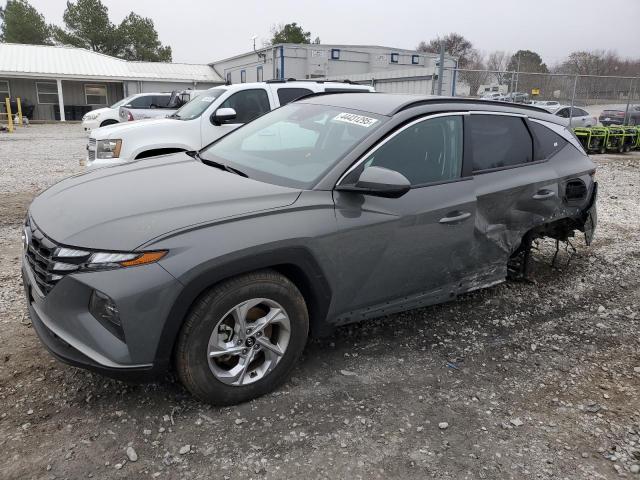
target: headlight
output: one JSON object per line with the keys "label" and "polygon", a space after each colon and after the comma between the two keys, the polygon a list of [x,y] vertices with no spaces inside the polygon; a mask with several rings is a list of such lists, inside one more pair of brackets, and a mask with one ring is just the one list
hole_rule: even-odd
{"label": "headlight", "polygon": [[167,251],[136,252],[126,253],[98,252],[91,252],[83,250],[62,247],[54,255],[55,264],[53,268],[54,271],[63,271],[67,273],[72,270],[84,271],[89,270],[95,270],[137,266],[155,263],[166,255]]}
{"label": "headlight", "polygon": [[122,139],[107,139],[105,140],[98,140],[96,148],[96,157],[99,159],[104,159],[119,158],[122,143]]}

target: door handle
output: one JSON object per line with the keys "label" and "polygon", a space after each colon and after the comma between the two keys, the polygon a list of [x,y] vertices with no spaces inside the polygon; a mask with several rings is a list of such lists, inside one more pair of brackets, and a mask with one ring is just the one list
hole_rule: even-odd
{"label": "door handle", "polygon": [[448,216],[444,217],[439,220],[439,223],[444,224],[448,224],[457,223],[466,220],[471,217],[471,213],[467,212],[451,212],[456,214],[458,215],[452,216]]}
{"label": "door handle", "polygon": [[532,198],[535,200],[543,200],[551,198],[555,196],[556,194],[554,191],[545,189],[546,190],[539,190]]}

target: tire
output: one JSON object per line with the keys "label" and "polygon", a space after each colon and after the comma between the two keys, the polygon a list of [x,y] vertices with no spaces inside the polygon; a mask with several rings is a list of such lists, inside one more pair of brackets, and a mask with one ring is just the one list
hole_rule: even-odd
{"label": "tire", "polygon": [[111,119],[110,119],[103,121],[100,125],[100,127],[108,126],[109,125],[113,125],[119,123],[118,121]]}
{"label": "tire", "polygon": [[[231,405],[247,401],[272,391],[286,380],[300,357],[306,344],[309,328],[308,312],[304,299],[297,287],[287,278],[273,270],[263,270],[239,276],[223,282],[213,287],[196,300],[187,317],[178,338],[175,359],[176,370],[180,381],[194,396],[207,403],[218,406]],[[249,334],[245,338],[237,331],[236,314],[242,305],[252,305],[257,299],[270,304],[261,303],[246,310],[247,319],[253,314],[255,323],[247,321],[247,328],[257,325],[273,312],[280,311],[288,318],[288,327],[275,323],[263,330],[264,334],[254,332],[254,343],[249,343]],[[270,342],[275,332],[286,337],[286,346],[282,355],[277,355],[264,346],[266,341]],[[243,369],[243,358],[247,366],[236,384],[229,384],[236,376],[233,372]],[[211,358],[213,345],[213,354],[241,349],[242,352]],[[219,346],[221,336],[227,336],[222,340],[223,347]],[[277,340],[276,346],[283,341]]]}

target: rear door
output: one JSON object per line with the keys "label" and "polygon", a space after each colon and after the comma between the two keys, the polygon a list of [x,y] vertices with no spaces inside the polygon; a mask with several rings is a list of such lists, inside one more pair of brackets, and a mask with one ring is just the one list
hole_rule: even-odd
{"label": "rear door", "polygon": [[338,182],[341,186],[355,183],[363,170],[370,166],[380,166],[400,172],[411,181],[412,189],[400,198],[387,198],[350,192],[333,191],[339,232],[335,259],[342,282],[336,294],[338,305],[349,305],[349,311],[369,311],[365,315],[374,316],[381,313],[439,301],[449,298],[462,288],[463,283],[474,274],[473,253],[474,224],[476,212],[473,180],[463,177],[463,114],[443,114],[420,119],[403,127],[380,144]]}
{"label": "rear door", "polygon": [[230,94],[217,108],[233,108],[236,112],[236,119],[227,123],[220,125],[215,125],[212,120],[213,114],[208,117],[203,116],[202,121],[202,134],[203,146],[208,144],[234,130],[240,126],[251,121],[269,111],[275,106],[266,88],[259,87],[240,90]]}
{"label": "rear door", "polygon": [[508,259],[519,245],[524,234],[532,228],[551,220],[560,211],[561,195],[557,173],[546,157],[540,153],[540,148],[535,148],[529,120],[525,116],[482,112],[471,112],[468,133],[475,191],[477,202],[475,261],[484,264],[485,274],[505,278]]}

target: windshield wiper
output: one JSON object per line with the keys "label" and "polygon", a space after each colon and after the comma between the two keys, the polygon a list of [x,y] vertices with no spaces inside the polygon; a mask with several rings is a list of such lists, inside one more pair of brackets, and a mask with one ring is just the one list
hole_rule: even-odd
{"label": "windshield wiper", "polygon": [[172,114],[167,116],[166,118],[182,118],[180,117],[175,113]]}
{"label": "windshield wiper", "polygon": [[246,178],[249,178],[247,174],[240,170],[225,164],[211,160],[205,159],[201,157],[197,151],[188,151],[187,154],[200,161],[204,164],[210,166],[232,173],[239,175]]}

